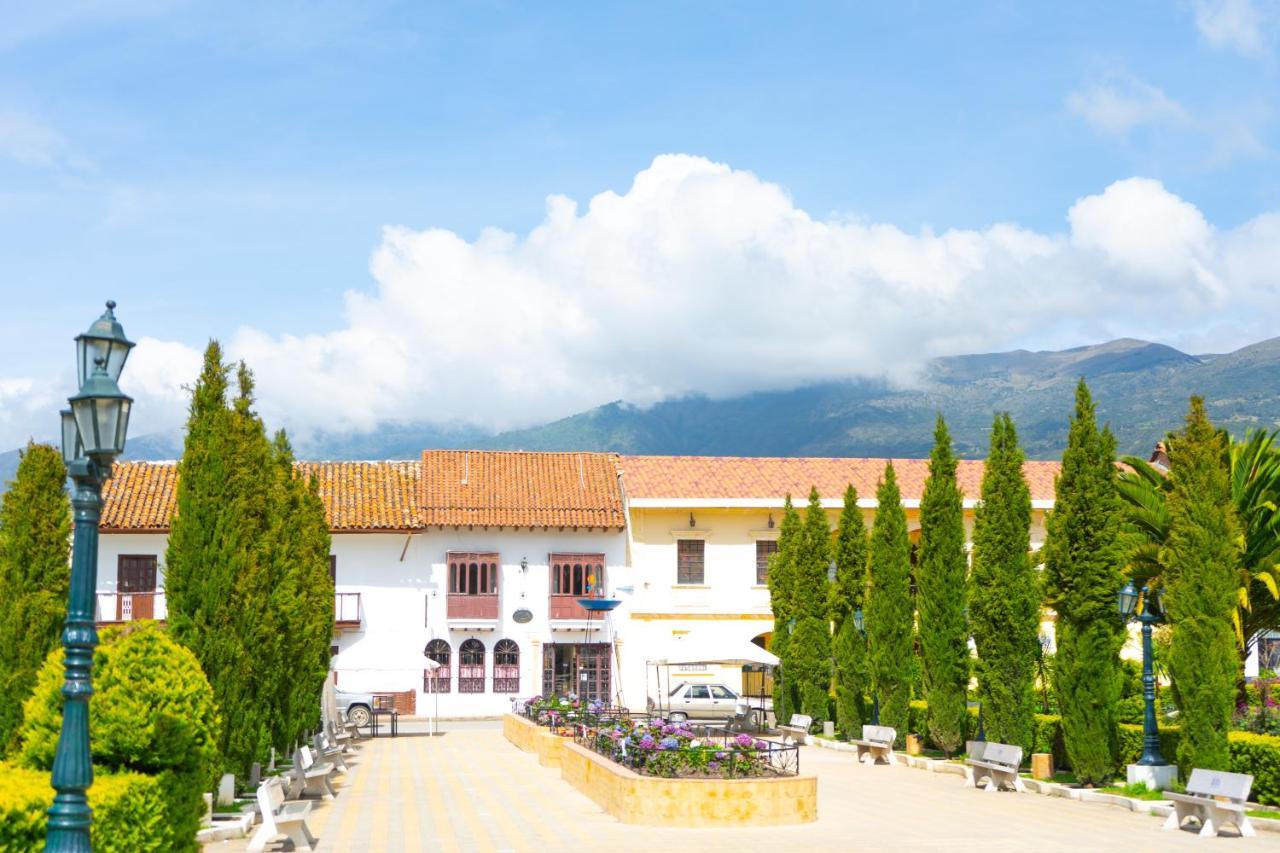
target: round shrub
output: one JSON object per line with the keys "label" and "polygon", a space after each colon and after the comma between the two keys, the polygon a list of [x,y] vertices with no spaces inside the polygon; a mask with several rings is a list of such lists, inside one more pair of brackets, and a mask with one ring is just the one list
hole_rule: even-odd
{"label": "round shrub", "polygon": [[[93,695],[90,704],[90,735],[94,766],[139,772],[156,776],[164,797],[175,850],[195,849],[195,833],[203,810],[201,792],[211,788],[217,768],[217,738],[220,724],[210,685],[192,652],[174,642],[157,622],[142,622],[104,630],[94,658]],[[64,676],[62,651],[51,653],[38,675],[35,691],[25,704],[18,762],[26,767],[48,771],[52,766],[61,724],[61,688]]]}
{"label": "round shrub", "polygon": [[[92,848],[99,853],[166,853],[174,847],[167,830],[163,796],[156,778],[132,772],[112,773],[98,770],[87,796],[94,815],[90,833]],[[47,812],[53,801],[54,794],[48,773],[0,763],[0,851],[29,851],[42,849],[47,827]]]}

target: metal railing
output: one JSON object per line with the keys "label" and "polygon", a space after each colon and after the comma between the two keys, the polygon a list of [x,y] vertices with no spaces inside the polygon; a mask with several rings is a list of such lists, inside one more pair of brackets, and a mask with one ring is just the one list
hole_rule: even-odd
{"label": "metal railing", "polygon": [[96,593],[96,604],[95,621],[100,624],[122,623],[144,619],[164,619],[168,616],[164,590],[150,592]]}
{"label": "metal railing", "polygon": [[[596,727],[579,724],[574,733],[575,742],[640,774],[676,778],[745,778],[767,776],[791,776],[799,774],[799,747],[706,727],[657,726],[656,722],[640,736],[633,728],[622,735],[612,726]],[[676,731],[693,732],[695,738],[673,735]]]}

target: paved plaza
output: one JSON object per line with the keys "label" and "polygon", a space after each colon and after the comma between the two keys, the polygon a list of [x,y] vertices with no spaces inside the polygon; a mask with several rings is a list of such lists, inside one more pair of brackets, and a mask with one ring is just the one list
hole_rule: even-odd
{"label": "paved plaza", "polygon": [[[1256,838],[1199,839],[1193,832],[1161,832],[1161,818],[1135,814],[1116,807],[1081,803],[1034,794],[988,793],[966,788],[959,777],[896,766],[858,766],[849,755],[808,746],[802,750],[802,770],[819,775],[819,820],[801,826],[731,830],[653,828],[621,824],[559,778],[559,770],[539,766],[535,755],[522,752],[506,741],[496,724],[455,728],[435,737],[412,733],[364,742],[334,802],[316,804],[308,824],[320,839],[319,850],[331,853],[446,851],[543,851],[574,850],[637,851],[927,850],[1148,851],[1185,849],[1280,850],[1280,834],[1260,832]],[[245,840],[210,844],[211,853],[245,850]]]}

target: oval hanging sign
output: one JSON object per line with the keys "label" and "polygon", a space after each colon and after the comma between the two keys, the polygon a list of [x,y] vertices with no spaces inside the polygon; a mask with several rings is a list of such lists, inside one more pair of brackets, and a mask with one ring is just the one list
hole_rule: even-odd
{"label": "oval hanging sign", "polygon": [[513,621],[519,624],[523,624],[531,622],[533,618],[533,614],[530,610],[523,608],[517,610],[512,614]]}

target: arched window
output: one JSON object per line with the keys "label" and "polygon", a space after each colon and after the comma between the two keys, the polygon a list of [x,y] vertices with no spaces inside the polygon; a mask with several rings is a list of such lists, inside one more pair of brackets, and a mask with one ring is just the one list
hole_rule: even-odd
{"label": "arched window", "polygon": [[483,693],[485,678],[485,647],[480,640],[473,638],[463,641],[460,647],[460,658],[458,678],[458,693]]}
{"label": "arched window", "polygon": [[494,651],[493,682],[493,693],[519,693],[519,648],[516,642],[509,639],[502,639],[495,644]]}
{"label": "arched window", "polygon": [[451,678],[451,649],[447,641],[440,639],[434,639],[427,644],[424,653],[427,658],[439,664],[439,668],[424,670],[424,692],[431,693],[449,693]]}

